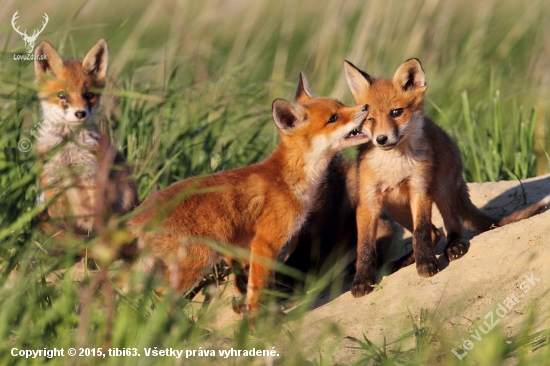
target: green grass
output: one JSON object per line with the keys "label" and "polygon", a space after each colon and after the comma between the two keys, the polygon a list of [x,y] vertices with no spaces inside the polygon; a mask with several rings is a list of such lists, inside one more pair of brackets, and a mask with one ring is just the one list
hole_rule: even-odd
{"label": "green grass", "polygon": [[[0,138],[0,360],[1,364],[27,364],[25,360],[9,356],[10,347],[22,348],[99,346],[195,349],[205,346],[231,348],[271,348],[273,340],[294,337],[287,326],[273,326],[274,316],[263,316],[254,335],[248,332],[244,321],[230,329],[231,337],[222,341],[202,336],[217,308],[197,318],[198,305],[172,293],[160,303],[151,293],[154,279],[142,279],[147,285],[111,302],[111,285],[96,286],[97,271],[75,283],[62,269],[72,266],[70,253],[57,259],[44,255],[40,247],[48,246],[31,221],[36,214],[37,176],[41,167],[32,151],[23,154],[17,147],[21,138],[30,138],[30,129],[40,118],[40,109],[34,88],[32,61],[13,61],[13,53],[24,53],[23,42],[10,26],[11,15],[19,9],[22,29],[39,25],[44,11],[51,19],[38,41],[49,40],[64,57],[81,58],[99,38],[107,38],[110,51],[110,82],[104,101],[104,117],[114,141],[133,166],[141,197],[187,177],[255,163],[271,152],[278,138],[270,117],[271,101],[277,97],[292,99],[299,71],[305,72],[315,93],[353,103],[342,71],[344,58],[373,75],[390,77],[403,61],[414,56],[421,60],[428,79],[426,112],[450,133],[462,151],[465,180],[478,182],[531,177],[549,171],[550,135],[545,131],[549,120],[550,80],[548,74],[550,3],[544,0],[518,1],[372,1],[215,1],[116,2],[101,0],[93,2],[39,3],[24,0],[3,4],[0,18],[0,124],[3,134]],[[339,272],[334,269],[321,278],[308,277],[296,318],[312,306],[321,289],[333,283]],[[330,357],[308,354],[298,343],[287,349],[281,365],[303,364],[307,358],[317,364],[331,364]],[[116,358],[103,360],[111,364],[173,364],[172,359]],[[430,346],[407,353],[405,364],[419,364],[431,358]],[[549,355],[545,346],[522,364],[535,365]],[[330,324],[319,338],[318,343],[333,333],[345,335],[344,328]],[[506,339],[499,331],[486,343],[496,347]],[[533,347],[549,343],[542,335],[531,340]],[[510,352],[498,354],[492,362],[500,362]],[[54,359],[49,364],[66,364],[66,359]],[[367,351],[382,355],[369,344]],[[94,363],[94,359],[81,359],[82,363]],[[88,311],[81,307],[87,301]]]}
{"label": "green grass", "polygon": [[[443,320],[436,317],[437,313],[431,313],[425,309],[420,309],[418,318],[418,322],[412,321],[411,330],[388,342],[385,338],[383,344],[379,345],[375,344],[364,335],[362,339],[347,337],[357,346],[351,347],[359,351],[360,356],[354,365],[375,365],[379,366],[402,365],[477,365],[500,365],[510,362],[521,365],[544,365],[548,363],[550,336],[550,330],[534,332],[534,312],[529,313],[517,336],[511,337],[504,336],[502,327],[497,327],[486,334],[481,333],[480,340],[472,340],[467,335],[461,340],[470,339],[469,350],[465,349],[462,342],[458,341],[459,337],[451,338],[440,330]],[[534,352],[541,347],[548,347],[540,352]]]}

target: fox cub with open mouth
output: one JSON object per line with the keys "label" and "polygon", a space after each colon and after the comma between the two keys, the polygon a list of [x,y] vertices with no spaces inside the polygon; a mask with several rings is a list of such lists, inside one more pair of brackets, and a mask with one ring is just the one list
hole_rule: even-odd
{"label": "fox cub with open mouth", "polygon": [[296,103],[276,98],[272,105],[272,115],[280,136],[280,140],[274,152],[263,161],[253,165],[177,182],[149,196],[137,209],[138,214],[129,220],[128,224],[138,241],[138,247],[143,253],[136,266],[142,270],[159,274],[171,288],[183,292],[191,288],[216,261],[227,257],[208,244],[208,240],[234,245],[251,252],[249,259],[228,260],[234,263],[250,263],[245,303],[241,311],[254,313],[258,306],[261,292],[272,278],[273,274],[270,264],[274,262],[286,242],[300,230],[309,212],[315,204],[316,192],[332,158],[340,149],[368,142],[363,125],[369,112],[363,106],[349,107],[329,98],[315,98],[310,91],[305,76],[301,73]]}

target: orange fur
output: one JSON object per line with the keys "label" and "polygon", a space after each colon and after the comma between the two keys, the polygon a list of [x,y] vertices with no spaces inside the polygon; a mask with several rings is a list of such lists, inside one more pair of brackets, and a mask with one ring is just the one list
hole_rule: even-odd
{"label": "orange fur", "polygon": [[[361,132],[354,132],[361,128],[367,114],[363,107],[347,107],[336,101],[325,98],[314,98],[309,90],[305,76],[301,75],[297,96],[297,104],[278,99],[273,102],[273,117],[280,134],[280,141],[274,152],[260,163],[203,177],[190,178],[176,183],[148,197],[138,209],[139,213],[127,222],[138,239],[138,246],[147,256],[140,258],[140,265],[147,271],[159,270],[167,282],[178,291],[185,291],[194,285],[208,268],[223,256],[200,238],[205,238],[237,246],[250,252],[250,259],[238,263],[250,263],[245,311],[254,312],[258,306],[261,291],[272,277],[272,271],[268,262],[276,260],[281,249],[290,238],[299,231],[313,205],[316,191],[334,154],[340,149],[366,142],[368,138]],[[207,191],[186,195],[197,189]]]}
{"label": "orange fur", "polygon": [[413,233],[413,256],[404,260],[403,265],[415,261],[419,275],[426,277],[435,275],[439,270],[433,247],[434,241],[440,240],[431,223],[432,202],[436,204],[443,217],[447,241],[445,253],[449,260],[460,258],[468,250],[462,239],[461,218],[467,226],[482,231],[526,218],[542,210],[550,200],[550,196],[531,206],[502,219],[490,217],[475,207],[470,200],[466,184],[462,178],[462,166],[459,149],[447,134],[431,120],[424,115],[424,95],[427,87],[423,70],[418,59],[410,59],[400,66],[392,79],[374,79],[348,62],[344,63],[347,80],[357,104],[368,104],[369,117],[366,123],[372,141],[360,147],[359,162],[359,203],[357,211],[358,239],[358,252],[357,271],[352,288],[352,293],[355,297],[362,296],[372,291],[376,259],[374,243],[378,215],[383,209]]}

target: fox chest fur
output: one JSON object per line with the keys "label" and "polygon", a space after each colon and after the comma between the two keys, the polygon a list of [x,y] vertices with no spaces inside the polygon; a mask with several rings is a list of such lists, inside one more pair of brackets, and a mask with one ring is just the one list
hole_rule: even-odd
{"label": "fox chest fur", "polygon": [[362,157],[363,164],[360,167],[360,174],[364,177],[363,181],[367,180],[375,184],[378,191],[386,196],[387,195],[398,194],[399,190],[408,184],[418,181],[423,181],[424,176],[430,169],[430,151],[419,147],[415,141],[404,141],[401,145],[391,150],[385,151],[372,145],[363,152]]}
{"label": "fox chest fur", "polygon": [[52,45],[45,41],[41,42],[36,49],[36,55],[45,55],[45,58],[37,58],[34,64],[38,96],[42,109],[43,122],[38,124],[40,128],[30,133],[37,139],[36,148],[38,157],[44,164],[40,177],[40,188],[42,192],[39,201],[47,201],[48,207],[38,215],[40,230],[49,236],[55,235],[62,239],[68,231],[74,231],[70,234],[88,235],[95,231],[94,218],[95,214],[100,215],[106,219],[113,214],[121,214],[131,211],[138,203],[136,186],[130,176],[130,171],[121,154],[105,135],[101,134],[94,118],[100,106],[101,92],[105,86],[108,58],[108,50],[106,40],[99,40],[81,61],[63,61]]}
{"label": "fox chest fur", "polygon": [[93,209],[95,204],[96,176],[98,165],[97,153],[99,145],[99,134],[95,129],[87,130],[82,130],[74,134],[69,133],[68,128],[47,134],[40,139],[37,145],[37,153],[41,156],[46,156],[50,151],[52,155],[46,162],[40,177],[41,185],[44,189],[44,197],[47,201],[55,196],[60,195],[51,205],[48,210],[51,217],[59,219],[73,216],[76,229],[84,233],[92,231],[94,226]]}

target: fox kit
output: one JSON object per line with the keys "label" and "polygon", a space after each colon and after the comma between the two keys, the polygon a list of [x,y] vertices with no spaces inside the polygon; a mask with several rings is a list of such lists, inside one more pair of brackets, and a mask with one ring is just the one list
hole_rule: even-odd
{"label": "fox kit", "polygon": [[[138,214],[128,221],[128,225],[138,239],[138,247],[146,252],[138,265],[149,271],[159,271],[174,290],[183,291],[190,289],[202,276],[204,271],[224,256],[199,238],[233,244],[250,252],[249,269],[245,311],[254,312],[258,306],[260,292],[270,280],[272,272],[264,260],[275,260],[283,246],[301,227],[314,203],[315,194],[331,159],[338,150],[366,142],[367,138],[362,127],[368,114],[364,106],[347,107],[334,100],[323,98],[314,98],[309,89],[305,76],[301,73],[296,104],[279,98],[272,103],[272,115],[280,136],[280,141],[272,154],[260,163],[203,177],[190,178],[173,184],[149,197],[137,208]],[[182,199],[185,194],[194,189],[200,190]]]}
{"label": "fox kit", "polygon": [[527,218],[541,211],[550,200],[550,196],[527,208],[500,219],[491,217],[481,211],[472,204],[467,187],[462,178],[462,166],[459,149],[449,136],[431,120],[424,115],[424,96],[426,89],[425,74],[418,59],[410,59],[399,67],[392,79],[375,79],[348,62],[344,63],[347,80],[357,104],[368,105],[369,115],[366,123],[372,142],[361,146],[359,156],[359,202],[357,212],[358,238],[358,251],[357,270],[352,287],[352,296],[359,297],[371,292],[375,279],[376,253],[374,243],[378,215],[382,209],[413,233],[413,256],[419,275],[423,277],[434,276],[439,270],[434,251],[434,234],[431,222],[432,202],[436,204],[443,218],[447,242],[445,254],[449,260],[458,259],[466,253],[467,248],[462,239],[461,218],[467,227],[483,232],[495,226],[500,226]]}
{"label": "fox kit", "polygon": [[[102,39],[95,44],[82,61],[63,61],[50,43],[44,41],[36,48],[36,55],[45,55],[47,58],[35,61],[36,81],[44,119],[36,146],[37,155],[45,162],[40,178],[40,187],[43,191],[43,199],[48,200],[59,195],[40,216],[41,221],[39,227],[48,235],[58,234],[63,238],[68,230],[77,236],[86,236],[95,231],[94,209],[100,199],[106,213],[124,214],[132,210],[138,203],[137,193],[135,184],[129,176],[129,171],[122,156],[108,140],[106,136],[100,134],[93,115],[100,106],[101,90],[105,86],[108,58],[107,43]],[[111,156],[111,167],[103,194],[98,197],[97,180],[99,162],[102,157]]]}

